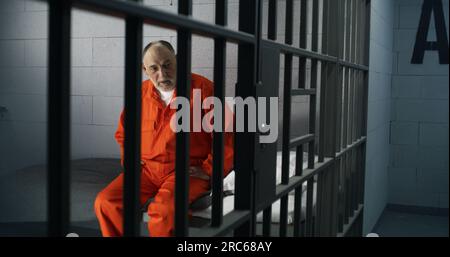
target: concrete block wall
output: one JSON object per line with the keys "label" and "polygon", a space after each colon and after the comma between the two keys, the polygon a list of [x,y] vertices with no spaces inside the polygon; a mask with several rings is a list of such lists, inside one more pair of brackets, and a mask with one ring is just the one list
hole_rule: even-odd
{"label": "concrete block wall", "polygon": [[[1,143],[0,152],[4,158],[0,165],[0,175],[5,175],[27,166],[45,163],[46,159],[47,133],[47,105],[48,5],[44,2],[33,0],[8,0],[0,2],[0,105],[7,110],[1,113],[0,119]],[[114,139],[114,134],[124,99],[124,68],[125,24],[124,20],[77,9],[72,10],[71,59],[71,127],[72,141],[71,150],[73,159],[93,157],[119,157],[119,149]],[[194,36],[192,70],[213,80],[213,40]],[[237,46],[230,43],[227,47],[228,58],[227,67],[227,94],[232,96],[237,74]],[[156,26],[144,25],[144,45],[153,40],[162,39],[169,41],[176,47],[176,32]],[[214,1],[194,0],[193,16],[197,19],[214,23]],[[159,1],[147,0],[143,4],[172,13],[177,13],[177,1],[163,0]],[[229,27],[237,30],[238,0],[230,0],[229,5]]]}
{"label": "concrete block wall", "polygon": [[[426,51],[423,64],[410,64],[422,8],[423,0],[396,0],[396,7],[394,59],[392,87],[392,112],[390,132],[391,154],[389,172],[389,203],[391,204],[432,208],[448,208],[448,182],[449,178],[448,159],[448,132],[449,88],[448,65],[439,64],[437,51]],[[448,12],[449,0],[442,0],[448,39],[449,14]],[[436,41],[436,36],[434,22],[434,13],[430,26],[427,41]]]}
{"label": "concrete block wall", "polygon": [[[3,146],[0,150],[7,161],[0,164],[0,174],[5,174],[30,165],[45,163],[47,134],[47,102],[48,8],[47,3],[34,0],[8,0],[0,2],[0,85],[0,105],[8,109],[0,118],[2,140],[14,150]],[[113,138],[120,112],[123,107],[124,77],[124,46],[125,22],[121,19],[76,9],[72,10],[71,99],[72,158],[103,157],[119,157],[119,149]],[[213,39],[193,35],[192,71],[213,79]],[[234,96],[235,85],[237,76],[237,44],[227,43],[226,91],[228,96]],[[156,26],[144,25],[144,45],[153,40],[162,39],[169,41],[176,47],[176,32]],[[199,20],[214,23],[214,0],[194,0],[193,17]],[[309,104],[306,97],[295,97],[293,101],[293,118],[306,121]],[[143,4],[172,13],[177,13],[177,1],[167,0],[145,0]],[[228,27],[237,31],[238,25],[238,0],[228,0]],[[278,10],[278,41],[284,43],[285,1],[279,1]],[[295,122],[291,132],[293,137],[307,132],[307,124]],[[294,27],[299,28],[300,0],[295,0]],[[299,29],[294,31],[294,46],[299,44]],[[263,35],[267,37],[267,16],[264,20]],[[293,71],[293,86],[297,85],[298,73]],[[268,1],[264,1],[264,14],[268,13]],[[281,56],[281,76],[284,72],[284,62]],[[308,48],[310,48],[311,33],[309,28],[308,37]],[[282,98],[279,105],[280,120],[282,115]],[[294,57],[294,67],[298,67],[298,59]],[[280,77],[280,86],[285,80]],[[30,140],[25,141],[25,134]]]}
{"label": "concrete block wall", "polygon": [[363,228],[363,234],[370,233],[384,209],[388,199],[388,174],[389,154],[390,150],[389,143],[389,135],[391,108],[391,80],[392,72],[394,36],[393,32],[395,16],[394,9],[394,1],[390,0],[372,0],[371,5],[370,51],[369,76],[368,111],[366,162],[364,223]]}

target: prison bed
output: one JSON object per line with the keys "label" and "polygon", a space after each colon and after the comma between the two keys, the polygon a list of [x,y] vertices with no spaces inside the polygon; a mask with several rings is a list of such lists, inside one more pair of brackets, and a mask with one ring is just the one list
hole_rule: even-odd
{"label": "prison bed", "polygon": [[[8,202],[9,209],[1,212],[1,220],[5,222],[44,222],[48,219],[46,210],[47,206],[47,172],[46,165],[34,165],[19,170],[1,180],[0,192],[4,201]],[[71,161],[70,215],[72,224],[76,224],[82,227],[89,228],[98,229],[98,225],[96,219],[93,208],[96,195],[121,172],[120,159],[108,158],[89,158],[87,159],[80,159]],[[193,213],[193,225],[198,226],[203,225],[208,223],[211,214],[210,195],[206,195],[203,199],[199,199],[195,203],[198,205]],[[234,170],[224,180],[224,191],[233,193],[234,189]],[[233,209],[234,203],[234,195],[231,194],[224,197],[224,215]],[[294,197],[293,192],[289,196],[288,224],[292,224],[294,207]],[[279,205],[279,200],[273,204],[272,213],[272,223],[278,223],[280,210]],[[277,167],[277,184],[281,183],[281,153],[278,153]],[[291,152],[290,161],[290,176],[294,175],[295,163],[295,152]],[[302,207],[302,218],[305,212],[306,194],[303,194]],[[143,217],[144,222],[148,220],[148,216],[144,212]],[[258,221],[262,221],[262,214],[258,214]],[[302,189],[305,193],[305,184]],[[304,162],[304,169],[306,166],[306,162]]]}
{"label": "prison bed", "polygon": [[[193,210],[190,225],[194,227],[199,227],[206,226],[210,222],[212,210],[211,201],[211,193],[210,193],[193,202],[190,209]],[[224,179],[223,188],[224,193],[223,204],[223,216],[234,210],[234,190],[235,174],[233,169]],[[288,215],[287,224],[292,226],[294,218],[294,205],[295,197],[294,195],[295,191],[292,191],[288,197]],[[280,220],[280,201],[279,199],[272,204],[271,223],[278,224]],[[306,218],[307,189],[307,182],[304,182],[302,186],[302,200],[301,213],[302,221]],[[295,175],[296,151],[290,151],[289,174],[289,178]],[[281,158],[282,160],[281,152],[277,152],[276,184],[281,184]],[[317,185],[317,183],[314,183],[313,192],[313,210],[315,209]],[[151,202],[151,198],[143,209],[143,221],[147,223],[149,218],[145,210],[147,205]],[[261,211],[257,216],[257,223],[262,223],[263,219],[263,215]],[[307,159],[305,155],[303,162],[303,169],[307,169]],[[273,231],[277,230],[276,224],[272,230]],[[315,161],[316,163],[318,160],[317,155]]]}

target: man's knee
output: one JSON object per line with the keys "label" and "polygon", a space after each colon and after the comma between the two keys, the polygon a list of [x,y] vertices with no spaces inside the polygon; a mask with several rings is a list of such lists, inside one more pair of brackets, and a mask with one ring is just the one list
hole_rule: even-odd
{"label": "man's knee", "polygon": [[95,199],[94,206],[95,212],[97,213],[105,209],[105,207],[111,205],[112,199],[111,195],[106,192],[108,191],[103,190],[102,191],[98,193]]}

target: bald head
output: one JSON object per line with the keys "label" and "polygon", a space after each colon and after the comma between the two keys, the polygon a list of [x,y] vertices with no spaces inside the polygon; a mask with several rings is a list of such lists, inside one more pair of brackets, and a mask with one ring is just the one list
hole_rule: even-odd
{"label": "bald head", "polygon": [[144,50],[143,63],[143,71],[157,88],[164,91],[170,91],[174,89],[176,85],[176,57],[172,47],[169,42],[163,41],[155,41],[148,44]]}

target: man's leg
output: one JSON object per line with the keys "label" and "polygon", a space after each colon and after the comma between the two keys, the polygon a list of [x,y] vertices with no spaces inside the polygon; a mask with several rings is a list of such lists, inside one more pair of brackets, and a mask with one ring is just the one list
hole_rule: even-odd
{"label": "man's leg", "polygon": [[[101,230],[103,236],[107,237],[116,236],[123,236],[123,184],[124,174],[122,173],[116,178],[110,184],[97,195],[95,202],[95,212],[98,219]],[[143,169],[141,176],[141,197],[140,201],[142,205],[151,197],[156,193],[157,188],[149,179]]]}
{"label": "man's leg", "polygon": [[[173,236],[175,207],[174,205],[175,189],[175,173],[172,173],[162,184],[155,197],[153,202],[149,205],[148,210],[149,220],[148,227],[150,236],[155,237],[166,237]],[[189,204],[209,190],[210,185],[208,181],[196,178],[190,177],[189,182]]]}

